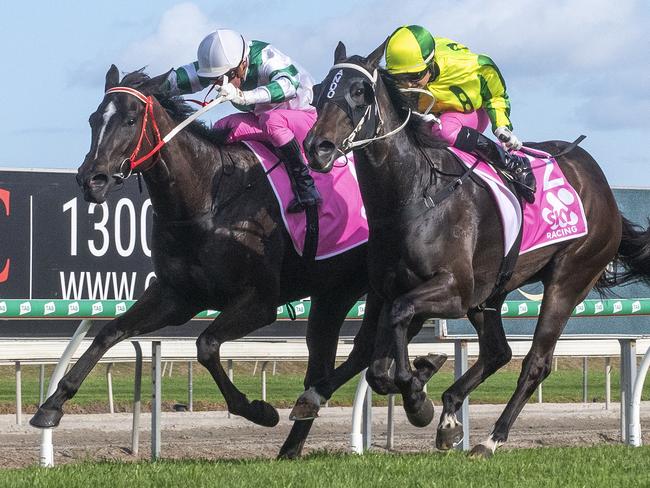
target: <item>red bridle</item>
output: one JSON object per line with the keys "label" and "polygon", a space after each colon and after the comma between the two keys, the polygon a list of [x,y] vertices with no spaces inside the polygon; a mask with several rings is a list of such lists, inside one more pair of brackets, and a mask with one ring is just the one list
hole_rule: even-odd
{"label": "red bridle", "polygon": [[[139,99],[145,106],[141,131],[138,141],[131,155],[128,160],[130,168],[130,172],[132,171],[157,153],[166,142],[162,139],[154,116],[153,105],[153,96],[147,96],[135,89],[127,87],[115,87],[107,90],[104,95],[115,93],[124,93],[129,94]],[[153,148],[146,154],[138,159],[138,157],[144,138]],[[155,138],[155,142],[151,141],[147,133],[147,125],[150,118]]]}

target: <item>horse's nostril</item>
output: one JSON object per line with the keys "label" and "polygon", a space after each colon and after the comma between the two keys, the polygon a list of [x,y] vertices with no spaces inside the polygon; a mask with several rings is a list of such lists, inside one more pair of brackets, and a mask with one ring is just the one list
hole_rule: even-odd
{"label": "horse's nostril", "polygon": [[319,156],[330,156],[334,151],[335,150],[335,146],[332,142],[328,141],[323,141],[318,144],[317,149]]}
{"label": "horse's nostril", "polygon": [[89,185],[91,189],[96,190],[103,188],[108,182],[108,176],[100,173],[93,176],[90,181]]}

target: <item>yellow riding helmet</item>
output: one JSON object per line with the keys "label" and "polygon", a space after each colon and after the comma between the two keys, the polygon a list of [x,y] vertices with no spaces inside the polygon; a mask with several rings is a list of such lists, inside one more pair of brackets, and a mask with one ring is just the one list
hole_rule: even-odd
{"label": "yellow riding helmet", "polygon": [[410,25],[401,27],[394,31],[389,38],[387,43],[385,56],[386,60],[386,66],[389,73],[393,74],[416,73],[420,72],[426,69],[428,65],[433,58],[435,49],[435,43],[433,37],[429,31],[418,25]]}

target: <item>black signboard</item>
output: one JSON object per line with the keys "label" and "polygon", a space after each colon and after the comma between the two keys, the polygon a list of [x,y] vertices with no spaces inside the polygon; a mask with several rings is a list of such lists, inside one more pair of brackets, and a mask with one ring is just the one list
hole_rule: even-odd
{"label": "black signboard", "polygon": [[54,172],[1,170],[0,175],[0,298],[101,299],[138,299],[154,275],[150,259],[150,231],[152,214],[151,203],[146,192],[140,193],[136,181],[129,181],[119,190],[110,195],[106,203],[99,205],[85,202],[77,185],[74,172],[68,171]]}

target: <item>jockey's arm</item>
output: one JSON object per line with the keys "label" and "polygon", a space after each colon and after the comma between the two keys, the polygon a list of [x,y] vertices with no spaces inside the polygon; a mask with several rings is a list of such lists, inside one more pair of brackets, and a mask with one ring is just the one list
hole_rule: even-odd
{"label": "jockey's arm", "polygon": [[296,97],[298,88],[300,84],[298,69],[292,64],[287,65],[283,58],[271,57],[260,68],[264,73],[264,78],[270,80],[267,84],[259,86],[251,90],[245,91],[243,94],[247,104],[252,105],[262,103],[279,103]]}
{"label": "jockey's arm", "polygon": [[279,76],[266,85],[261,86],[251,90],[242,92],[247,105],[254,105],[262,103],[277,103],[294,98],[297,93],[297,85],[290,78],[283,76]]}
{"label": "jockey's arm", "polygon": [[489,57],[480,55],[478,60],[480,65],[478,75],[481,80],[481,96],[483,100],[483,107],[486,111],[490,119],[493,131],[500,127],[505,127],[511,130],[512,126],[510,119],[510,102],[506,90],[505,82],[497,67]]}
{"label": "jockey's arm", "polygon": [[197,72],[198,66],[198,61],[171,70],[167,79],[164,84],[164,89],[169,95],[173,96],[189,94],[198,92],[212,84],[213,80],[198,76]]}

